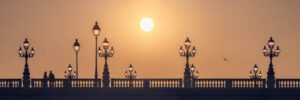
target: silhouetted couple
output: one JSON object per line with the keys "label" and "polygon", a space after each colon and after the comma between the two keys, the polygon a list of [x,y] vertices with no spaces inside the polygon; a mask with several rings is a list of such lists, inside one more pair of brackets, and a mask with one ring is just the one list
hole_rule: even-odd
{"label": "silhouetted couple", "polygon": [[48,86],[48,79],[49,81],[49,87],[52,88],[54,84],[55,77],[53,73],[52,74],[52,70],[51,72],[50,70],[49,77],[47,77],[47,72],[44,72],[43,83],[42,81],[43,87],[43,88],[47,88]]}

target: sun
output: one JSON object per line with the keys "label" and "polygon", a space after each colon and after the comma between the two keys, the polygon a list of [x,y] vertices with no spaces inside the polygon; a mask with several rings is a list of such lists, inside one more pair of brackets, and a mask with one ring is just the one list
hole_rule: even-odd
{"label": "sun", "polygon": [[148,32],[152,30],[154,25],[153,21],[151,20],[153,19],[147,18],[143,18],[140,23],[140,26],[143,31]]}

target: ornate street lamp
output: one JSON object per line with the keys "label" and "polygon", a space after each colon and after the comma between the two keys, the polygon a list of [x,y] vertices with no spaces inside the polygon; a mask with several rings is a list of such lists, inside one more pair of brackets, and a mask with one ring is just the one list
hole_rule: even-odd
{"label": "ornate street lamp", "polygon": [[109,57],[113,57],[114,53],[114,50],[112,46],[110,50],[108,50],[109,46],[109,41],[105,38],[103,42],[104,53],[103,51],[102,53],[100,46],[98,49],[98,53],[100,57],[104,57],[105,61],[104,67],[103,78],[102,76],[103,80],[103,87],[105,88],[109,88],[110,79],[108,78],[110,78],[109,73],[110,75],[107,62],[107,58]]}
{"label": "ornate street lamp", "polygon": [[68,79],[72,79],[76,78],[76,71],[73,71],[73,69],[71,65],[72,64],[69,64],[67,69],[64,73],[65,78]]}
{"label": "ornate street lamp", "polygon": [[137,77],[137,73],[134,69],[133,71],[133,67],[131,63],[130,66],[129,65],[128,70],[125,71],[125,78],[130,79],[135,79]]}
{"label": "ornate street lamp", "polygon": [[263,49],[262,52],[263,50],[263,54],[265,57],[269,57],[270,61],[269,68],[267,74],[267,84],[268,88],[274,88],[275,86],[275,73],[273,67],[273,62],[272,64],[273,57],[278,57],[281,51],[278,45],[275,50],[276,51],[273,51],[275,44],[274,39],[273,41],[272,37],[270,37],[270,41],[269,39],[267,46],[268,44],[269,49],[269,51],[265,45]]}
{"label": "ornate street lamp", "polygon": [[[250,78],[251,79],[261,79],[262,75],[262,72],[261,71],[257,71],[259,70],[257,65],[255,64],[252,71],[251,69],[249,74]],[[253,71],[254,73],[255,74],[252,73]],[[259,72],[259,73],[258,74],[258,72]]]}
{"label": "ornate street lamp", "polygon": [[131,63],[128,68],[129,69],[125,71],[125,78],[129,79],[129,87],[132,88],[133,86],[133,81],[132,83],[133,79],[135,79],[137,77],[137,73],[134,69],[133,71],[133,67]]}
{"label": "ornate street lamp", "polygon": [[184,44],[185,45],[185,49],[186,49],[184,52],[182,45],[179,50],[180,56],[185,57],[186,59],[186,63],[184,75],[184,87],[186,88],[190,88],[191,86],[191,74],[189,66],[189,59],[190,57],[194,57],[196,53],[196,50],[194,46],[193,47],[191,51],[190,52],[191,43],[189,39],[190,38],[187,38]]}
{"label": "ornate street lamp", "polygon": [[190,67],[191,71],[191,76],[193,80],[196,79],[198,79],[199,74],[198,70],[196,71],[195,72],[195,67],[192,63],[191,69]]}
{"label": "ornate street lamp", "polygon": [[97,41],[98,37],[100,34],[101,29],[100,28],[98,25],[98,22],[96,21],[94,26],[92,30],[94,37],[95,35],[95,41],[96,39],[95,44],[96,44],[95,49],[95,85],[94,83],[95,86],[93,87],[98,87],[98,83],[97,79],[98,79],[97,64],[97,49],[98,45],[97,47]]}
{"label": "ornate street lamp", "polygon": [[20,57],[24,57],[25,59],[25,66],[23,74],[23,87],[25,88],[29,88],[30,84],[30,74],[28,66],[28,58],[32,58],[34,56],[35,52],[33,46],[30,51],[29,53],[29,49],[30,45],[28,40],[27,39],[26,37],[25,40],[23,44],[23,48],[25,49],[25,52],[23,51],[21,47],[20,47],[18,52]]}
{"label": "ornate street lamp", "polygon": [[76,76],[77,74],[76,79],[78,79],[78,74],[79,76],[78,71],[78,53],[80,49],[80,45],[78,41],[78,39],[76,39],[74,45],[73,45],[75,53],[76,53]]}

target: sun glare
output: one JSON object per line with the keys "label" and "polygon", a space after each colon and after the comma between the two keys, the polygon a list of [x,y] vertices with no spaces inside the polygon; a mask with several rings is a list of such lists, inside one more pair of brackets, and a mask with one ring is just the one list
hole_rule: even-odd
{"label": "sun glare", "polygon": [[140,23],[140,26],[143,31],[148,32],[152,30],[154,25],[153,21],[151,20],[153,19],[147,18],[143,18]]}

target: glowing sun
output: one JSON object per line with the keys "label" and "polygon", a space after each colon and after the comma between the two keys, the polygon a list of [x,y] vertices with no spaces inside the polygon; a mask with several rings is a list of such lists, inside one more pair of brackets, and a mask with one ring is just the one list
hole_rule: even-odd
{"label": "glowing sun", "polygon": [[140,26],[143,31],[147,32],[152,30],[154,25],[153,21],[151,20],[153,19],[147,18],[143,18],[140,23]]}

